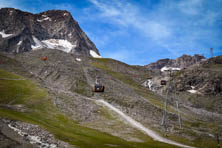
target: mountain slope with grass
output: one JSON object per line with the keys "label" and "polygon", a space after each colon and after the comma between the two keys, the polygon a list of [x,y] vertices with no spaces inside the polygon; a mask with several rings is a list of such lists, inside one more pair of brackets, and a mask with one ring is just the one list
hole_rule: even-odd
{"label": "mountain slope with grass", "polygon": [[[183,121],[183,129],[179,128],[176,108],[173,102],[169,102],[167,117],[167,128],[163,127],[161,123],[164,107],[164,98],[141,85],[147,78],[152,76],[152,72],[141,67],[137,66],[131,66],[112,59],[102,59],[74,56],[58,50],[42,49],[21,54],[13,55],[5,53],[1,53],[0,59],[1,79],[0,78],[1,85],[0,89],[2,93],[1,98],[0,112],[1,118],[9,120],[27,122],[32,124],[39,125],[42,130],[46,130],[57,139],[64,141],[70,146],[83,147],[111,147],[115,146],[120,147],[176,147],[162,143],[153,140],[142,132],[133,127],[117,114],[111,110],[97,103],[97,100],[104,100],[143,125],[153,130],[161,136],[187,145],[201,147],[208,147],[211,145],[216,145],[215,138],[212,137],[213,131],[209,128],[212,126],[220,128],[220,122],[216,122],[212,124],[201,118],[195,112],[185,107],[181,107],[181,113]],[[105,87],[105,93],[96,93],[92,91],[96,77],[99,78]],[[42,56],[47,56],[48,60],[44,61],[40,60]],[[54,140],[55,144],[61,143]],[[81,57],[81,61],[75,59]],[[45,138],[43,137],[43,144]],[[181,106],[185,105],[181,103]]]}
{"label": "mountain slope with grass", "polygon": [[[0,115],[2,120],[4,124],[8,123],[16,122],[13,120],[16,120],[33,124],[39,125],[39,127],[52,133],[56,138],[69,143],[68,147],[76,146],[81,147],[91,147],[92,145],[96,147],[112,147],[112,145],[116,145],[122,147],[135,147],[139,146],[144,147],[151,145],[148,143],[142,143],[128,142],[117,137],[112,136],[109,134],[88,128],[85,126],[79,124],[76,120],[61,112],[51,101],[54,96],[45,89],[40,87],[38,83],[34,83],[28,78],[23,77],[1,69],[0,71],[1,81],[0,79],[1,87],[1,98]],[[15,140],[4,144],[12,147],[14,141],[18,144],[18,147],[22,147],[24,141],[19,141],[14,136]],[[157,143],[150,139],[148,140],[158,147],[165,147],[166,144]],[[63,145],[58,145],[58,147],[64,147],[64,142]],[[5,118],[12,121],[3,120],[2,118]],[[110,114],[105,112],[102,114]]]}

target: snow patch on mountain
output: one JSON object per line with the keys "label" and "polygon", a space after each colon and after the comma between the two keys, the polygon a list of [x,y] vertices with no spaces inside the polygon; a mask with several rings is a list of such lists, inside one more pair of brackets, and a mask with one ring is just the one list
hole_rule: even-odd
{"label": "snow patch on mountain", "polygon": [[165,66],[162,68],[161,69],[162,72],[167,71],[172,71],[170,70],[175,71],[180,71],[181,69],[182,68],[171,67],[167,67]]}
{"label": "snow patch on mountain", "polygon": [[35,44],[30,47],[34,50],[45,48],[55,49],[63,51],[67,53],[72,52],[70,51],[78,45],[74,44],[73,44],[66,40],[60,39],[50,39],[41,41],[39,40],[34,36],[32,36],[33,40]]}
{"label": "snow patch on mountain", "polygon": [[72,33],[69,33],[68,36],[71,37],[72,35]]}
{"label": "snow patch on mountain", "polygon": [[17,44],[19,47],[21,45],[23,41],[19,41]]}
{"label": "snow patch on mountain", "polygon": [[69,14],[68,13],[64,13],[64,16],[68,16]]}
{"label": "snow patch on mountain", "polygon": [[187,92],[194,94],[201,94],[197,89],[196,91],[194,86],[191,86],[192,89],[191,90],[187,90]]}
{"label": "snow patch on mountain", "polygon": [[41,15],[46,18],[41,19],[37,19],[38,22],[42,22],[47,20],[51,21],[52,19],[49,17],[45,15]]}
{"label": "snow patch on mountain", "polygon": [[80,58],[76,58],[76,61],[81,62],[82,60]]}
{"label": "snow patch on mountain", "polygon": [[58,39],[51,39],[47,40],[43,40],[42,42],[47,45],[47,48],[56,49],[61,50],[67,53],[68,53],[74,48],[78,45],[74,44],[73,46],[73,44],[66,40]]}
{"label": "snow patch on mountain", "polygon": [[45,47],[43,43],[34,36],[32,36],[33,40],[35,44],[36,45],[31,45],[31,48],[34,50],[40,49],[44,47]]}
{"label": "snow patch on mountain", "polygon": [[193,94],[199,92],[196,90],[187,90],[188,92],[193,93]]}
{"label": "snow patch on mountain", "polygon": [[14,34],[6,34],[4,30],[2,31],[0,31],[0,36],[1,34],[2,38],[6,38],[12,36]]}
{"label": "snow patch on mountain", "polygon": [[90,55],[95,58],[103,58],[95,52],[96,51],[90,50]]}
{"label": "snow patch on mountain", "polygon": [[10,15],[12,15],[14,11],[11,10],[9,14]]}

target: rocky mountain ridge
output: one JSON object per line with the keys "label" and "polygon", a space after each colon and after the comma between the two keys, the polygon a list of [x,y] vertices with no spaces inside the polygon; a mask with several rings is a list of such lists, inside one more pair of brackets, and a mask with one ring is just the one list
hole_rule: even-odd
{"label": "rocky mountain ridge", "polygon": [[180,57],[174,60],[175,59],[167,59],[169,58],[158,60],[157,62],[151,63],[147,65],[143,66],[146,68],[152,70],[159,70],[164,67],[172,67],[179,68],[181,69],[186,68],[202,61],[206,59],[204,56],[196,54],[194,56],[186,55],[185,54]]}
{"label": "rocky mountain ridge", "polygon": [[[208,59],[200,60],[201,61],[186,68],[174,70],[170,72],[169,70],[164,71],[162,67],[160,72],[152,72],[152,77],[146,81],[143,85],[156,93],[162,94],[163,92],[167,92],[171,99],[175,101],[175,95],[177,98],[181,98],[184,104],[188,104],[194,107],[208,110],[222,114],[222,110],[221,106],[222,102],[221,98],[222,94],[222,56],[219,56]],[[160,80],[166,80],[166,85],[161,85]],[[156,63],[160,65],[160,63],[166,60],[160,60]]]}
{"label": "rocky mountain ridge", "polygon": [[28,51],[33,50],[44,48],[58,49],[69,53],[73,53],[77,55],[95,56],[99,56],[99,51],[93,43],[81,29],[77,21],[74,20],[72,16],[68,11],[60,10],[51,10],[37,14],[33,14],[28,12],[24,12],[20,10],[12,8],[2,8],[0,11],[0,50],[2,51],[16,53],[20,53]]}
{"label": "rocky mountain ridge", "polygon": [[222,112],[222,107],[221,109],[222,103],[222,56],[218,56],[209,59],[203,62],[199,65],[194,66],[185,70],[183,70],[175,74],[172,83],[175,87],[175,90],[180,93],[190,93],[190,95],[184,95],[183,98],[188,98],[187,102],[192,102],[192,106],[204,108],[208,110],[216,112],[221,114]]}

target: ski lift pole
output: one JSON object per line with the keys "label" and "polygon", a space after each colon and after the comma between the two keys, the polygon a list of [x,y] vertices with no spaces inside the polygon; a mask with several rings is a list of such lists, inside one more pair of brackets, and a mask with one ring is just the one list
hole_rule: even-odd
{"label": "ski lift pole", "polygon": [[168,100],[166,95],[165,99],[164,110],[164,112],[162,120],[161,125],[164,125],[164,127],[166,123],[166,119],[167,109],[167,100]]}
{"label": "ski lift pole", "polygon": [[179,101],[177,99],[176,103],[178,115],[179,128],[181,129],[182,128],[181,121],[181,117],[179,111]]}
{"label": "ski lift pole", "polygon": [[162,126],[164,127],[165,135],[166,137],[167,135],[167,122],[166,124],[167,116],[167,103],[168,99],[166,96],[165,101],[165,105],[164,112],[162,120]]}
{"label": "ski lift pole", "polygon": [[217,142],[218,148],[220,148],[220,145],[219,134],[216,135],[217,139]]}

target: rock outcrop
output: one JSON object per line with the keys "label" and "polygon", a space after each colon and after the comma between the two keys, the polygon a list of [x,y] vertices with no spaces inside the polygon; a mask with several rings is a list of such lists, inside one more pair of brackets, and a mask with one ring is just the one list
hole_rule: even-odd
{"label": "rock outcrop", "polygon": [[145,65],[145,68],[150,69],[157,69],[159,70],[164,67],[174,67],[179,68],[183,69],[181,68],[186,68],[190,66],[200,62],[205,59],[205,57],[197,54],[193,55],[195,56],[183,55],[180,57],[174,60],[175,59],[163,59],[156,61],[158,62],[151,63],[147,65]]}
{"label": "rock outcrop", "polygon": [[177,90],[181,91],[185,91],[194,90],[190,92],[192,93],[201,94],[203,95],[220,96],[222,95],[222,69],[221,71],[222,65],[222,56],[217,56],[219,57],[212,58],[205,61],[199,66],[196,66],[186,70],[180,72],[181,74],[175,77],[176,83],[181,85],[177,85]]}
{"label": "rock outcrop", "polygon": [[58,49],[69,53],[73,53],[79,55],[93,56],[92,53],[99,55],[98,49],[96,47],[93,43],[81,29],[77,22],[73,19],[71,15],[68,11],[58,10],[51,10],[37,14],[33,14],[28,12],[24,12],[13,8],[2,8],[0,11],[0,51],[16,53],[20,53],[28,51],[37,49],[44,48]]}

